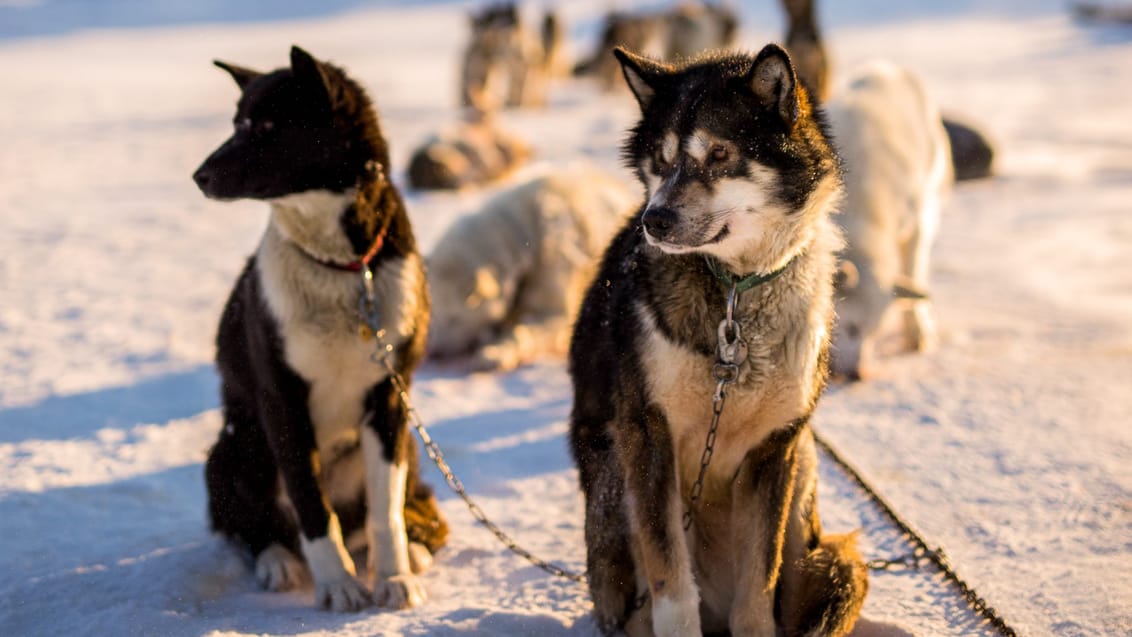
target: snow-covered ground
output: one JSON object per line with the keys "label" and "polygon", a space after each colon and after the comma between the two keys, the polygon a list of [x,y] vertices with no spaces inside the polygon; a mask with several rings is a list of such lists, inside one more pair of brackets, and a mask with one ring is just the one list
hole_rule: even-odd
{"label": "snow-covered ground", "polygon": [[[425,577],[432,599],[414,611],[336,615],[311,609],[311,593],[269,594],[258,591],[244,561],[207,532],[201,462],[219,426],[212,338],[223,299],[266,222],[263,204],[206,202],[188,176],[227,132],[237,89],[209,60],[219,58],[265,69],[284,64],[291,42],[345,65],[375,96],[399,167],[424,134],[455,120],[457,58],[465,24],[463,8],[451,4],[363,7],[341,0],[316,17],[288,1],[287,20],[261,21],[264,10],[227,17],[219,2],[183,19],[136,16],[129,1],[107,2],[98,18],[62,20],[82,2],[19,0],[0,2],[0,129],[0,635],[246,634],[433,635],[594,635],[582,588],[547,576],[503,551],[430,473],[453,528],[452,543]],[[999,178],[958,187],[946,210],[936,251],[933,286],[945,342],[935,355],[889,357],[876,380],[827,393],[816,423],[1024,635],[1132,635],[1132,188],[1132,30],[1074,24],[1059,2],[893,2],[839,0],[824,9],[837,70],[874,57],[889,57],[920,72],[944,107],[974,117],[1000,141]],[[554,360],[506,375],[465,375],[430,367],[417,376],[415,399],[457,472],[491,515],[535,552],[579,569],[583,560],[580,497],[563,438],[571,399],[565,367]],[[599,96],[583,84],[563,82],[547,111],[507,114],[504,121],[534,141],[541,160],[524,175],[584,156],[617,171],[615,148],[635,109],[628,98]],[[874,573],[862,634],[968,635],[984,631],[939,576],[925,573]],[[869,558],[905,553],[892,528],[826,459],[822,471],[822,513],[829,529],[859,528]],[[486,193],[410,196],[411,215],[425,248]],[[752,49],[776,37],[782,23],[773,1],[747,7],[743,42]],[[566,6],[576,45],[591,41],[603,2],[587,0]]]}

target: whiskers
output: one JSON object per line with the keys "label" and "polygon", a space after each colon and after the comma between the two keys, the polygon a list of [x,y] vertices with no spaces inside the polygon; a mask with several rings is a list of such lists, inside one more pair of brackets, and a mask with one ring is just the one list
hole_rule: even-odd
{"label": "whiskers", "polygon": [[713,236],[721,232],[725,221],[737,208],[736,206],[731,206],[706,213],[702,217],[697,224],[700,230],[701,234],[707,237]]}

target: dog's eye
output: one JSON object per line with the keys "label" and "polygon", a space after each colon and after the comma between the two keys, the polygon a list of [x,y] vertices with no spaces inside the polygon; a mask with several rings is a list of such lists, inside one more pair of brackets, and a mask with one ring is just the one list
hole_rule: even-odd
{"label": "dog's eye", "polygon": [[728,161],[729,156],[729,152],[725,147],[716,145],[711,149],[710,156],[711,161],[716,163]]}
{"label": "dog's eye", "polygon": [[235,122],[235,127],[237,131],[251,131],[253,124],[251,119],[245,117]]}

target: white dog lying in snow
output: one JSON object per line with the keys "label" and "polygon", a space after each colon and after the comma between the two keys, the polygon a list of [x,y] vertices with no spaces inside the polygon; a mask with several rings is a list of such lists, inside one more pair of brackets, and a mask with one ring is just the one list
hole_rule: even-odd
{"label": "white dog lying in snow", "polygon": [[889,308],[898,302],[904,311],[904,337],[907,349],[922,351],[931,349],[937,338],[928,295],[929,255],[938,227],[942,201],[953,181],[949,142],[936,104],[930,99],[918,78],[907,70],[885,62],[875,62],[859,71],[826,107],[834,135],[844,166],[845,196],[841,214],[834,216],[844,230],[847,244],[836,281],[837,313],[831,356],[832,372],[855,380],[866,374],[876,335]]}
{"label": "white dog lying in snow", "polygon": [[594,168],[577,166],[540,177],[493,196],[480,211],[458,220],[439,241],[427,259],[432,298],[432,321],[429,333],[429,354],[440,358],[468,356],[476,369],[510,369],[544,355],[563,355],[568,347],[572,325],[583,295],[606,245],[635,209],[639,199],[624,183]]}

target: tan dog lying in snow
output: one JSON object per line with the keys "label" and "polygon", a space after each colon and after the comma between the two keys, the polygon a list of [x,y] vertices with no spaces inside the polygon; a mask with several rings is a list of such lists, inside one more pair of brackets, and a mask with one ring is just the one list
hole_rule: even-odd
{"label": "tan dog lying in snow", "polygon": [[498,128],[493,119],[485,114],[472,112],[470,121],[442,134],[430,137],[413,153],[407,172],[411,188],[422,190],[455,190],[470,186],[479,186],[504,177],[526,162],[531,154],[529,146],[522,140]]}
{"label": "tan dog lying in snow", "polygon": [[591,167],[574,167],[532,180],[494,196],[476,213],[458,220],[442,237],[427,259],[432,297],[432,324],[428,347],[431,357],[469,356],[478,369],[510,369],[541,356],[566,353],[575,314],[604,247],[635,206],[635,195],[621,182]]}

